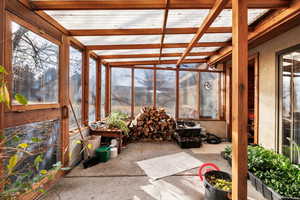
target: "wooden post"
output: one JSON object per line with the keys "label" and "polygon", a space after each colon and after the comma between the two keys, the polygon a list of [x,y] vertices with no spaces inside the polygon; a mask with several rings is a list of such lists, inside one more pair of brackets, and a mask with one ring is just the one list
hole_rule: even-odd
{"label": "wooden post", "polygon": [[179,69],[177,66],[176,71],[176,108],[175,115],[175,119],[178,120],[179,116]]}
{"label": "wooden post", "polygon": [[101,84],[101,59],[99,58],[95,61],[97,62],[96,65],[96,105],[95,107],[96,111],[95,113],[96,117],[96,121],[97,121],[101,120],[101,89],[102,91]]}
{"label": "wooden post", "polygon": [[83,57],[84,55],[83,64],[82,76],[83,78],[83,85],[82,89],[83,95],[82,104],[83,102],[82,111],[82,120],[83,124],[87,126],[88,124],[88,115],[89,109],[88,111],[89,105],[89,50],[85,49],[84,52]]}
{"label": "wooden post", "polygon": [[[4,66],[4,62],[5,42],[5,34],[6,28],[5,30],[6,25],[5,8],[5,1],[1,0],[3,1],[0,1],[0,19],[1,17],[0,24],[0,42],[0,65]],[[4,133],[3,134],[4,122],[4,104],[2,103],[0,103],[0,135],[1,137]],[[0,178],[4,172],[3,163],[2,164],[3,159],[1,159],[0,164]],[[1,184],[0,187],[0,191],[2,191],[4,185]]]}
{"label": "wooden post", "polygon": [[63,36],[62,39],[62,44],[60,54],[60,58],[59,79],[59,99],[61,110],[61,135],[62,161],[63,165],[67,167],[69,159],[68,153],[69,139],[69,114],[68,110],[69,100],[69,42],[67,36]]}
{"label": "wooden post", "polygon": [[111,101],[110,103],[111,98],[110,93],[111,82],[110,80],[111,74],[110,76],[111,72],[111,69],[109,65],[110,64],[106,64],[106,68],[105,73],[106,71],[105,78],[106,80],[105,81],[106,85],[105,83],[105,116],[108,116],[110,113],[110,109],[111,105],[110,107]]}
{"label": "wooden post", "polygon": [[133,120],[135,116],[134,112],[135,108],[134,110],[135,102],[135,87],[134,89],[135,85],[135,80],[134,82],[135,73],[134,68],[130,69],[132,70],[131,75],[132,75],[131,80],[131,117]]}
{"label": "wooden post", "polygon": [[232,83],[231,79],[232,75],[231,65],[227,64],[226,66],[225,64],[225,70],[226,70],[225,74],[226,78],[226,94],[225,101],[226,109],[225,107],[226,113],[226,135],[227,139],[231,139],[232,137],[232,101]]}
{"label": "wooden post", "polygon": [[248,161],[247,154],[247,130],[248,96],[248,47],[248,43],[247,38],[248,34],[247,13],[247,0],[232,0],[232,13],[233,35],[232,43],[233,48],[232,61],[233,64],[232,69],[232,96],[232,145],[232,179],[233,183],[232,194],[233,200],[247,200],[247,165]]}

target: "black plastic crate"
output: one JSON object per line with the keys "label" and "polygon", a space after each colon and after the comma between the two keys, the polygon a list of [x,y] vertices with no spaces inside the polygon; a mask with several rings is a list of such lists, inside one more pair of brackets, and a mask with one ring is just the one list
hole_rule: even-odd
{"label": "black plastic crate", "polygon": [[176,128],[176,133],[181,137],[200,137],[201,135],[201,128],[178,128],[177,130]]}
{"label": "black plastic crate", "polygon": [[202,143],[202,141],[200,137],[180,137],[179,135],[175,135],[177,136],[175,137],[178,145],[182,148],[197,148],[201,147]]}

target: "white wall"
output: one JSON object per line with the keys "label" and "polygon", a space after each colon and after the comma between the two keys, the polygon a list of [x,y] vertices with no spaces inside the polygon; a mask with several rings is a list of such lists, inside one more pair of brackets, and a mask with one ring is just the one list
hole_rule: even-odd
{"label": "white wall", "polygon": [[275,149],[276,147],[276,116],[277,116],[276,109],[276,105],[278,98],[276,82],[277,81],[276,62],[276,52],[290,47],[295,45],[300,44],[300,25],[259,46],[255,48],[250,50],[249,55],[254,53],[259,52],[259,143],[265,147],[271,149]]}

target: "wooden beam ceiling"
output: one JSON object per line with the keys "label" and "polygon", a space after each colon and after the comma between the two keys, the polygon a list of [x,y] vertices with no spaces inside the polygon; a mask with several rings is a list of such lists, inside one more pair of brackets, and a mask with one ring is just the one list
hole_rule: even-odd
{"label": "wooden beam ceiling", "polygon": [[[160,54],[129,54],[125,55],[100,55],[98,56],[102,59],[113,59],[130,58],[152,58],[159,57],[160,55]],[[192,52],[187,55],[189,56],[211,56],[217,54],[216,52]],[[161,54],[161,56],[162,57],[178,57],[182,55],[181,53],[164,53],[166,54]]]}
{"label": "wooden beam ceiling", "polygon": [[[130,45],[87,45],[87,49],[92,50],[113,50],[132,49],[153,49],[160,48],[160,44],[132,44]],[[229,42],[201,42],[203,43],[198,43],[193,47],[224,47],[229,46],[232,44]],[[184,48],[188,46],[188,43],[170,43],[166,44],[167,43],[163,44],[163,48]]]}
{"label": "wooden beam ceiling", "polygon": [[196,44],[197,44],[200,39],[205,33],[210,26],[219,15],[229,1],[230,0],[216,0],[216,1],[213,7],[208,14],[202,24],[199,28],[196,34],[178,61],[177,64],[179,66],[185,58],[195,45]]}
{"label": "wooden beam ceiling", "polygon": [[[108,36],[129,35],[159,35],[163,34],[163,30],[160,28],[147,28],[143,29],[96,29],[90,30],[92,29],[87,29],[69,30],[68,32],[70,36]],[[166,28],[164,32],[166,34],[194,34],[197,32],[198,28],[188,27],[186,28]],[[230,33],[232,32],[232,28],[230,27],[211,27],[205,32],[208,33]],[[249,32],[253,29],[249,28]]]}
{"label": "wooden beam ceiling", "polygon": [[[254,47],[282,33],[287,30],[300,24],[299,20],[300,18],[300,1],[293,1],[289,8],[281,10],[279,10],[266,18],[265,20],[260,23],[255,27],[254,27],[253,31],[248,34],[248,42],[251,47]],[[211,57],[208,62],[209,65],[213,65],[218,62],[222,61],[229,58],[232,53],[232,46],[228,46],[220,50],[218,54]]]}
{"label": "wooden beam ceiling", "polygon": [[[150,65],[167,64],[176,64],[177,60],[160,60],[162,61],[156,60],[152,60],[154,61],[143,61],[121,62],[109,62],[109,65],[112,66],[117,66],[140,65]],[[186,59],[182,62],[185,63],[205,63],[208,61],[205,59]]]}
{"label": "wooden beam ceiling", "polygon": [[161,61],[161,55],[163,50],[163,46],[165,37],[165,32],[167,24],[169,10],[168,8],[170,0],[165,0],[166,4],[164,15],[163,23],[162,32],[161,40],[160,45],[160,52],[159,61]]}
{"label": "wooden beam ceiling", "polygon": [[[88,0],[84,1],[72,0],[63,0],[59,1],[55,0],[36,0],[30,2],[31,7],[35,10],[86,10],[109,9],[165,9],[165,0],[126,0],[128,1],[120,0]],[[216,1],[214,0],[184,0],[186,1],[178,0],[170,0],[169,7],[171,9],[211,9]],[[286,0],[248,0],[248,8],[266,8],[270,9],[275,8],[281,8],[288,7],[290,1]],[[231,8],[231,3],[228,3],[224,8]]]}

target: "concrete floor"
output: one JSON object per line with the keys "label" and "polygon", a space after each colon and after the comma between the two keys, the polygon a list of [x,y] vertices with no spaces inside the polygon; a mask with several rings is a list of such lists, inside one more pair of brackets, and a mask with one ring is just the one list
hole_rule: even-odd
{"label": "concrete floor", "polygon": [[[213,145],[204,144],[203,148],[183,150],[173,143],[134,143],[128,145],[118,157],[109,161],[84,170],[81,165],[73,169],[66,177],[62,179],[48,192],[40,199],[47,200],[202,200],[204,195],[204,189],[202,183],[197,175],[197,169],[190,170],[152,182],[139,167],[135,162],[138,161],[180,152],[186,152],[203,162],[212,162],[216,164],[223,170],[229,172],[232,170],[225,160],[221,158],[219,153],[227,144]],[[248,181],[248,193],[249,199],[256,200],[265,200],[262,195],[255,191],[255,190]]]}

